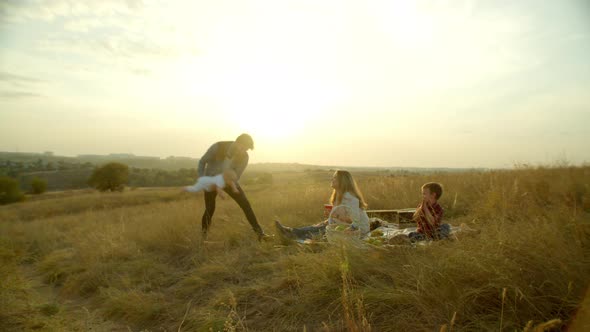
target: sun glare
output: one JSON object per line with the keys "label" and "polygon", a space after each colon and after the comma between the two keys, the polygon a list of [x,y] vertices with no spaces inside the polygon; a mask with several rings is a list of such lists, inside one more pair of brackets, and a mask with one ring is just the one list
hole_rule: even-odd
{"label": "sun glare", "polygon": [[286,63],[279,63],[269,60],[262,63],[242,63],[231,70],[227,70],[217,77],[217,83],[209,88],[225,114],[230,126],[239,131],[245,131],[254,133],[261,138],[271,139],[287,139],[302,132],[308,123],[327,111],[329,107],[337,98],[334,87],[324,85],[310,77],[301,76],[296,70]]}
{"label": "sun glare", "polygon": [[382,2],[379,7],[375,7],[372,14],[378,18],[377,22],[385,32],[391,35],[394,41],[400,46],[407,48],[422,48],[432,43],[433,33],[432,18],[414,2],[403,1]]}
{"label": "sun glare", "polygon": [[230,93],[233,96],[224,101],[225,109],[230,115],[231,121],[234,127],[243,131],[254,132],[259,136],[269,139],[284,139],[297,134],[301,132],[314,113],[321,112],[317,105],[313,105],[313,101],[303,98],[299,99],[293,94],[292,90],[287,88],[283,91],[274,90],[268,86],[267,89],[262,89],[269,93],[260,95],[254,92],[246,96],[245,94],[241,95],[242,98],[236,97],[236,93]]}

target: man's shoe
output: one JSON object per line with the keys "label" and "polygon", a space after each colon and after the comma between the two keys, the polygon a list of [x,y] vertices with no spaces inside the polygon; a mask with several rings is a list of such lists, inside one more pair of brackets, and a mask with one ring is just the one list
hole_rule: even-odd
{"label": "man's shoe", "polygon": [[258,240],[261,242],[268,242],[273,240],[274,239],[274,235],[271,235],[264,233],[258,235]]}
{"label": "man's shoe", "polygon": [[293,240],[297,238],[296,237],[292,230],[292,229],[293,228],[284,226],[277,220],[275,220],[275,226],[279,235],[284,238],[289,240]]}

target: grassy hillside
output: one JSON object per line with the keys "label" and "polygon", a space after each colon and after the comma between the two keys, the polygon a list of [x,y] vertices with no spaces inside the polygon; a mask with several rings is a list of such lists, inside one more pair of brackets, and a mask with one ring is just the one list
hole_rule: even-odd
{"label": "grassy hillside", "polygon": [[[200,242],[200,218],[204,209],[201,195],[184,194],[175,189],[153,189],[101,194],[90,191],[57,194],[0,208],[0,304],[0,330],[35,330],[196,331],[240,330],[259,331],[337,331],[344,330],[369,331],[530,331],[545,324],[556,331],[565,327],[583,331],[588,311],[579,310],[589,282],[590,268],[590,167],[573,167],[399,176],[387,176],[374,173],[354,173],[372,209],[412,207],[418,203],[420,185],[429,181],[441,181],[446,189],[441,201],[447,221],[454,225],[464,223],[481,231],[478,235],[416,247],[371,248],[331,245],[300,246],[281,242],[259,243],[235,202],[219,200],[208,243]],[[328,200],[330,172],[274,174],[273,184],[247,185],[245,189],[264,229],[273,234],[272,221],[278,217],[285,225],[305,225],[321,221],[322,204]]]}

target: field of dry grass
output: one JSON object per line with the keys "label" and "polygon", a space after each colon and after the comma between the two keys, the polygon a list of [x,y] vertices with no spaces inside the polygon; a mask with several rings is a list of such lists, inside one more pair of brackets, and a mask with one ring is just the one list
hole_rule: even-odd
{"label": "field of dry grass", "polygon": [[[121,193],[67,192],[0,207],[0,330],[84,331],[89,330],[122,331],[273,331],[522,331],[571,329],[581,331],[589,327],[588,312],[580,309],[590,278],[590,167],[558,167],[550,168],[523,168],[507,171],[452,173],[390,177],[373,173],[354,174],[372,209],[416,207],[421,183],[438,180],[446,189],[441,201],[447,222],[456,225],[463,223],[481,231],[478,235],[416,247],[366,248],[332,245],[301,246],[278,241],[259,244],[236,203],[219,200],[208,243],[200,242],[200,218],[204,208],[201,196],[185,194],[176,189],[133,190]],[[304,225],[321,221],[323,204],[329,199],[330,172],[275,174],[273,185],[252,185],[245,189],[263,228],[273,234],[272,222],[277,217],[286,225]]]}

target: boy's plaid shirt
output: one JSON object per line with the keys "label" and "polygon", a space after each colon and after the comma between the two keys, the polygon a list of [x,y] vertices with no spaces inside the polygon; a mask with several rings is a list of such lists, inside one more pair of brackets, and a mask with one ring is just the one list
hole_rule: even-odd
{"label": "boy's plaid shirt", "polygon": [[439,202],[435,203],[429,208],[430,212],[434,218],[434,223],[430,224],[423,213],[420,213],[416,221],[417,223],[417,232],[422,233],[429,237],[429,238],[433,238],[435,233],[438,229],[440,227],[443,215],[443,209],[438,203]]}

